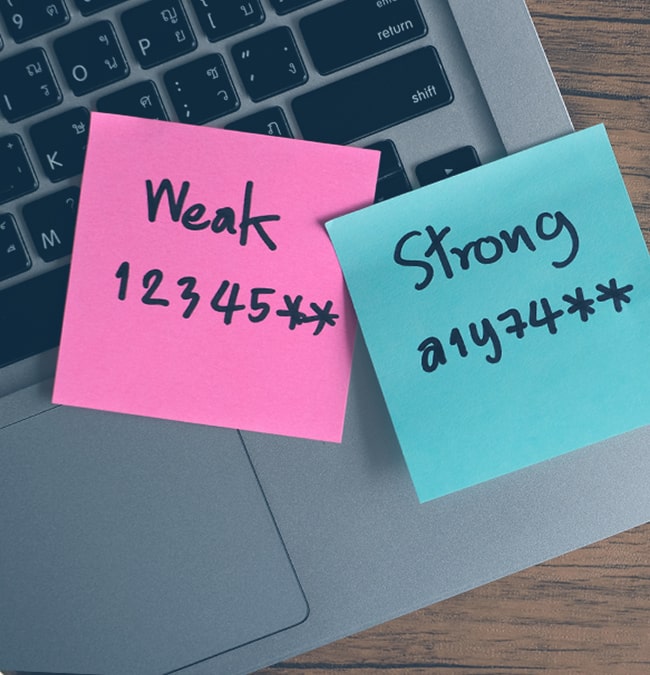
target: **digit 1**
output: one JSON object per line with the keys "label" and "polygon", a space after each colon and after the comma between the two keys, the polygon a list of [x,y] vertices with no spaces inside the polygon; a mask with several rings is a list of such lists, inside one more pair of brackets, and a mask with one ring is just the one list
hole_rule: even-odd
{"label": "digit 1", "polygon": [[126,299],[128,280],[129,275],[130,267],[129,263],[125,261],[119,267],[114,276],[120,280],[120,284],[118,292],[118,299],[122,301]]}

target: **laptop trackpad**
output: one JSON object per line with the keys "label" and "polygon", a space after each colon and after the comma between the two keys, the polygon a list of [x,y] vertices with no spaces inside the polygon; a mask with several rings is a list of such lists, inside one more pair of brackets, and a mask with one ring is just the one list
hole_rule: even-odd
{"label": "laptop trackpad", "polygon": [[0,430],[0,514],[0,542],[0,631],[4,661],[21,670],[44,670],[60,672],[164,673],[196,662],[299,623],[307,616],[307,605],[238,434],[233,431],[59,407]]}

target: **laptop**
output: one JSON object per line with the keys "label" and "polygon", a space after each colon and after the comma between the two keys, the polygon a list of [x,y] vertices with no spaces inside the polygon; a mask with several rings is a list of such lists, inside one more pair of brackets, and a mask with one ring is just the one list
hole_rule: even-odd
{"label": "laptop", "polygon": [[[650,507],[648,430],[642,429],[432,501],[419,505],[388,416],[361,334],[357,337],[343,442],[332,444],[52,405],[51,390],[90,109],[381,149],[382,159],[376,199],[383,199],[572,131],[571,125],[523,0],[214,0],[53,0],[46,2],[7,0],[0,3],[0,364],[0,670],[132,675],[247,673],[645,522]],[[216,54],[229,83],[228,100],[202,100],[203,57]],[[439,97],[432,79],[447,81],[452,96]]]}

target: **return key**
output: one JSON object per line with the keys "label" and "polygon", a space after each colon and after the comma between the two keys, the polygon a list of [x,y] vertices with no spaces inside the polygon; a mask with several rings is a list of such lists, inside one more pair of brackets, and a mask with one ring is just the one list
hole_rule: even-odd
{"label": "return key", "polygon": [[416,0],[346,0],[305,17],[299,22],[310,54],[319,73],[328,74],[419,38],[427,33],[427,27]]}

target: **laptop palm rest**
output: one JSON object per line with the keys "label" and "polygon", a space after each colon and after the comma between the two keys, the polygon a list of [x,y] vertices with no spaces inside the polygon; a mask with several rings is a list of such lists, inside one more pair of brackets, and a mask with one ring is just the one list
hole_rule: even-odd
{"label": "laptop palm rest", "polygon": [[[4,643],[24,646],[15,663],[2,665],[20,670],[32,670],[47,663],[53,671],[119,673],[166,673],[300,623],[309,614],[306,601],[238,433],[234,431],[127,416],[106,413],[61,407],[51,407],[22,421],[15,421],[0,428],[0,539],[3,543],[0,555],[0,654]],[[41,387],[32,392],[48,404]],[[15,533],[23,531],[26,537],[16,540]]]}

